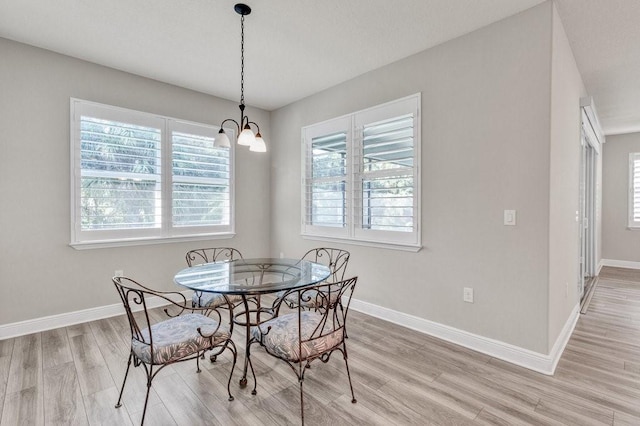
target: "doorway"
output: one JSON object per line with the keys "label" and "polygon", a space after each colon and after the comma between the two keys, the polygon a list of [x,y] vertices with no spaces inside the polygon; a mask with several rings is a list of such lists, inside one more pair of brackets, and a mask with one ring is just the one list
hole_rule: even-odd
{"label": "doorway", "polygon": [[600,143],[585,111],[583,109],[582,114],[581,147],[580,178],[580,209],[579,214],[580,232],[580,254],[578,288],[579,299],[582,304],[589,295],[596,280],[597,268],[596,250],[597,244],[596,219],[597,207],[597,162],[600,151]]}
{"label": "doorway", "polygon": [[582,131],[581,173],[580,216],[581,220],[580,235],[581,244],[579,292],[581,302],[587,293],[588,294],[590,285],[595,277],[596,273],[596,268],[595,249],[596,245],[595,220],[596,170],[596,152],[592,145],[588,142],[588,136]]}

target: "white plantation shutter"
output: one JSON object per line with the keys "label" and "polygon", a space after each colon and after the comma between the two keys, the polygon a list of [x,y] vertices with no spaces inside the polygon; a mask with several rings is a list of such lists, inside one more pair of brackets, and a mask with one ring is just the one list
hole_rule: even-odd
{"label": "white plantation shutter", "polygon": [[393,245],[420,248],[419,214],[419,112],[420,98],[419,94],[343,117],[303,128],[305,151],[303,197],[303,234],[308,236],[336,238],[386,245]]}
{"label": "white plantation shutter", "polygon": [[81,227],[82,231],[93,230],[159,228],[161,224],[161,158],[160,149],[161,129],[81,115],[80,124],[81,189],[80,193],[81,215]]}
{"label": "white plantation shutter", "polygon": [[633,228],[640,227],[640,153],[629,153],[629,160],[629,219],[628,226]]}
{"label": "white plantation shutter", "polygon": [[362,219],[361,228],[366,229],[405,232],[413,232],[414,224],[414,140],[413,115],[406,115],[375,123],[364,125],[360,162],[360,184],[356,193],[362,209],[359,215]]}
{"label": "white plantation shutter", "polygon": [[71,99],[72,209],[71,245],[75,247],[132,242],[149,239],[227,235],[233,232],[233,149],[213,147],[213,140],[218,128],[76,99]]}
{"label": "white plantation shutter", "polygon": [[346,223],[346,211],[345,194],[347,157],[346,144],[346,132],[341,132],[336,134],[314,138],[311,142],[311,153],[309,166],[311,173],[308,190],[310,208],[308,212],[307,223],[314,225],[344,227]]}
{"label": "white plantation shutter", "polygon": [[303,130],[305,143],[304,156],[304,167],[305,173],[303,184],[303,226],[308,232],[317,233],[324,233],[334,236],[347,236],[348,195],[348,177],[349,164],[348,141],[350,134],[350,121],[345,119],[338,119],[308,128]]}
{"label": "white plantation shutter", "polygon": [[174,227],[225,225],[229,225],[231,212],[230,193],[231,173],[229,149],[213,147],[213,135],[208,136],[194,133],[192,128],[192,132],[172,131],[172,223]]}

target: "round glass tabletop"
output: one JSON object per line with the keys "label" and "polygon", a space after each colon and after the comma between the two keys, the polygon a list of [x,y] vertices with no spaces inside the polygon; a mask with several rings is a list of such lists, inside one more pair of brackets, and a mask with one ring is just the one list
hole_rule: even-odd
{"label": "round glass tabletop", "polygon": [[271,293],[299,288],[312,285],[322,281],[329,277],[330,271],[328,267],[318,263],[297,259],[269,258],[255,258],[202,264],[184,269],[177,273],[174,278],[174,282],[179,285],[195,291],[242,295],[253,295]]}

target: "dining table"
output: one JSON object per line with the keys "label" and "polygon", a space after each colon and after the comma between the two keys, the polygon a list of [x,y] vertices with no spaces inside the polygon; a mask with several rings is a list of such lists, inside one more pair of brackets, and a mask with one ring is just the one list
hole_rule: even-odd
{"label": "dining table", "polygon": [[245,258],[247,259],[228,260],[197,265],[179,271],[174,278],[174,282],[178,285],[197,292],[219,293],[228,296],[240,296],[241,301],[232,313],[232,323],[246,328],[245,353],[242,376],[239,383],[242,388],[247,386],[247,371],[250,366],[255,382],[255,374],[251,364],[249,348],[251,341],[251,327],[273,318],[276,312],[271,304],[263,305],[260,297],[267,294],[278,294],[311,286],[327,279],[331,271],[326,265],[301,259],[277,258]]}

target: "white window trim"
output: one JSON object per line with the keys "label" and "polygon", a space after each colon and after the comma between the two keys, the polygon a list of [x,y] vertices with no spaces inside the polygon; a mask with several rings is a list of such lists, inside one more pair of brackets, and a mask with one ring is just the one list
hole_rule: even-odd
{"label": "white window trim", "polygon": [[[302,128],[301,135],[302,146],[301,153],[302,168],[301,185],[301,236],[306,239],[416,252],[422,248],[421,233],[421,93],[412,95]],[[413,200],[415,232],[407,233],[361,229],[357,225],[357,217],[353,194],[356,183],[361,177],[354,178],[354,170],[356,166],[356,153],[360,146],[357,129],[365,123],[382,120],[407,113],[407,105],[410,105],[415,114],[414,121],[414,157],[416,161],[414,165],[414,195]],[[307,211],[306,167],[309,153],[307,143],[313,136],[331,133],[342,130],[347,132],[348,147],[347,176],[346,190],[348,195],[346,200],[347,224],[344,228],[308,225],[304,222]]]}
{"label": "white window trim", "polygon": [[[172,227],[169,234],[169,225],[171,221],[171,207],[162,209],[162,226],[160,232],[148,229],[112,230],[103,233],[104,238],[81,238],[80,221],[80,203],[76,197],[79,191],[79,177],[75,174],[80,173],[80,150],[78,146],[80,130],[80,111],[86,113],[96,109],[96,117],[104,117],[105,109],[109,111],[109,119],[128,122],[134,117],[136,124],[148,125],[162,129],[162,150],[167,150],[171,143],[170,136],[172,131],[187,130],[193,134],[195,128],[203,130],[203,134],[214,136],[219,131],[219,127],[205,124],[93,102],[70,97],[70,213],[70,246],[77,250],[131,246],[218,239],[229,239],[235,237],[235,147],[232,143],[229,153],[230,171],[229,187],[230,205],[230,222],[228,226],[220,226],[216,232],[202,232],[202,227]],[[171,190],[172,180],[171,173],[163,174],[162,189],[163,194]],[[162,155],[161,170],[171,170],[171,155]],[[224,128],[232,140],[236,129]]]}
{"label": "white window trim", "polygon": [[634,164],[635,160],[640,160],[640,152],[630,152],[629,155],[628,182],[628,222],[627,227],[631,230],[640,230],[640,221],[634,221]]}

